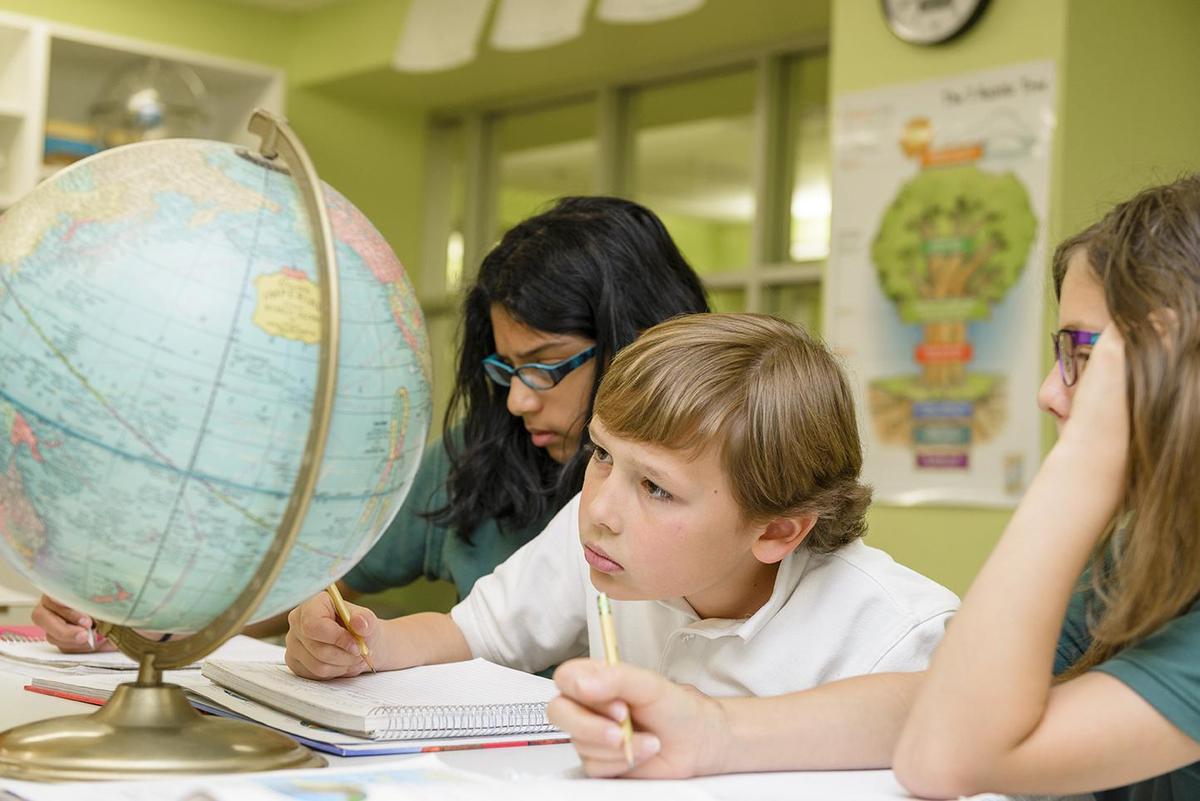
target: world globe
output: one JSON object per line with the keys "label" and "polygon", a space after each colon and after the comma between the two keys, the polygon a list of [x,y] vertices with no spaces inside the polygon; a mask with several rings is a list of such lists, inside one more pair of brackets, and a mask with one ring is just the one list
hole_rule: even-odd
{"label": "world globe", "polygon": [[[305,452],[317,383],[321,314],[317,251],[301,192],[287,172],[235,145],[199,140],[169,140],[128,145],[98,154],[58,173],[0,215],[0,553],[41,591],[100,620],[153,631],[194,632],[209,624],[254,579],[283,519]],[[253,616],[256,620],[287,610],[341,576],[367,552],[399,508],[414,476],[430,421],[430,360],[424,321],[404,269],[378,230],[338,192],[323,186],[335,247],[341,303],[336,388],[328,437],[308,511],[278,579]]]}

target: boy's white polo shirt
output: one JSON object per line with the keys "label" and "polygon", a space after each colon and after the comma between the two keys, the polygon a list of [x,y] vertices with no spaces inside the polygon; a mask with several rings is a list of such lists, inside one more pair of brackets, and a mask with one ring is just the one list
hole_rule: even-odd
{"label": "boy's white polo shirt", "polygon": [[[955,595],[931,580],[898,564],[883,552],[856,541],[831,554],[814,554],[803,547],[780,563],[771,597],[752,617],[737,620],[699,619],[685,600],[611,602],[622,661],[643,666],[713,696],[781,694],[860,674],[924,669],[959,601]],[[588,653],[603,660],[594,590],[578,533],[580,499],[578,495],[559,512],[543,532],[475,584],[471,594],[450,611],[476,657],[533,672]]]}

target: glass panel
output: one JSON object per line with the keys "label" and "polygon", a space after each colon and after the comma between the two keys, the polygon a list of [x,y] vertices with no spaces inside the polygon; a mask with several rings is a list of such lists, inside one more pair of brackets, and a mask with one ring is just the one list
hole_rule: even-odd
{"label": "glass panel", "polygon": [[567,195],[594,194],[597,183],[596,171],[598,148],[595,133],[596,113],[594,100],[590,99],[525,112],[508,114],[498,120],[496,131],[499,155],[498,231],[503,232],[522,220],[549,207],[555,199]]}
{"label": "glass panel", "polygon": [[429,154],[432,173],[442,180],[431,188],[426,199],[427,235],[436,239],[444,238],[443,260],[428,265],[422,277],[430,277],[429,285],[418,285],[424,309],[433,365],[433,412],[430,441],[440,437],[444,412],[454,383],[456,351],[454,341],[458,317],[457,297],[463,281],[463,233],[465,222],[465,194],[466,150],[464,126],[459,122],[435,122],[432,129]]}
{"label": "glass panel", "polygon": [[821,303],[821,287],[816,283],[777,285],[764,287],[764,308],[765,312],[799,324],[815,335],[820,336],[822,320]]}
{"label": "glass panel", "polygon": [[828,104],[828,57],[823,55],[795,58],[788,67],[790,93],[789,116],[793,140],[796,144],[794,153],[789,256],[794,261],[824,260],[828,255],[831,205],[830,180],[830,138]]}
{"label": "glass panel", "polygon": [[455,293],[461,288],[463,277],[463,266],[464,243],[463,234],[465,218],[465,136],[461,123],[438,128],[436,133],[443,142],[438,146],[444,148],[444,161],[449,189],[448,206],[449,223],[446,247],[445,278],[445,291]]}
{"label": "glass panel", "polygon": [[459,306],[455,302],[446,308],[427,315],[426,320],[427,330],[430,342],[433,366],[433,417],[431,422],[430,441],[434,440],[441,435],[443,419],[454,384],[457,364],[457,354],[456,339],[459,316]]}
{"label": "glass panel", "polygon": [[711,309],[716,312],[739,312],[746,311],[746,293],[744,289],[736,288],[728,289],[709,289],[708,293]]}
{"label": "glass panel", "polygon": [[743,269],[749,265],[752,222],[755,209],[752,175],[753,160],[755,79],[752,69],[738,71],[638,90],[631,99],[631,112],[634,128],[634,162],[632,174],[634,198],[659,214],[689,262],[700,274]]}

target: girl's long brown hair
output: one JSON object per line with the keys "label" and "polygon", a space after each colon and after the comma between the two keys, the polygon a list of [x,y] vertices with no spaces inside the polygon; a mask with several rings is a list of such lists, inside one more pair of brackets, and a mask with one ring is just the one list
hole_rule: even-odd
{"label": "girl's long brown hair", "polygon": [[1148,189],[1114,208],[1102,221],[1058,247],[1054,266],[1056,289],[1060,289],[1068,258],[1081,248],[1103,288],[1110,316],[1125,340],[1130,437],[1124,496],[1118,516],[1100,541],[1091,561],[1090,574],[1094,599],[1089,613],[1090,647],[1060,679],[1077,676],[1152,633],[1190,608],[1200,595],[1200,401],[1200,176],[1191,176],[1163,186]]}

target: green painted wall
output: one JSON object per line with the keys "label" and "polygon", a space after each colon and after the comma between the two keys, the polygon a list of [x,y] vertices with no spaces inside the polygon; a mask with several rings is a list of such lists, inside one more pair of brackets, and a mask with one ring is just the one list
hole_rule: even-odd
{"label": "green painted wall", "polygon": [[1200,167],[1200,98],[1194,80],[1200,73],[1200,49],[1195,40],[1200,27],[1200,4],[1191,0],[1157,0],[1133,4],[1119,0],[1072,0],[1066,43],[1068,54],[1064,70],[1067,89],[1060,122],[1065,144],[1060,153],[1062,188],[1060,214],[1064,234],[1074,232],[1141,187],[1163,182]]}
{"label": "green painted wall", "polygon": [[286,66],[290,56],[296,17],[256,7],[208,0],[0,0],[0,9],[90,29],[281,67]]}
{"label": "green painted wall", "polygon": [[390,64],[406,17],[409,0],[343,0],[295,16],[296,22],[294,35],[290,44],[289,80],[298,85],[322,83]]}
{"label": "green painted wall", "polygon": [[[939,47],[915,47],[901,42],[887,30],[878,2],[834,2],[830,42],[831,91],[834,95],[1036,60],[1051,59],[1062,63],[1065,54],[1068,7],[1066,0],[1000,0],[992,2],[978,25],[955,41]],[[877,505],[870,510],[868,543],[888,550],[898,560],[938,580],[955,591],[963,593],[998,538],[1010,514],[1005,511],[939,507],[901,507]],[[1056,238],[1056,219],[1051,219],[1051,238]],[[1057,159],[1053,184],[1059,183]],[[1052,186],[1052,208],[1057,192]]]}
{"label": "green painted wall", "polygon": [[384,108],[359,101],[341,99],[321,90],[295,89],[288,93],[288,116],[293,126],[305,143],[323,179],[350,199],[380,230],[407,268],[415,284],[419,278],[419,261],[423,220],[422,197],[424,189],[425,116],[423,112],[400,108]]}

